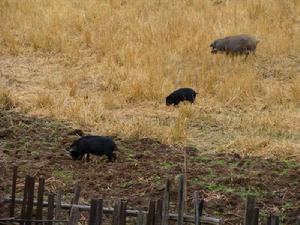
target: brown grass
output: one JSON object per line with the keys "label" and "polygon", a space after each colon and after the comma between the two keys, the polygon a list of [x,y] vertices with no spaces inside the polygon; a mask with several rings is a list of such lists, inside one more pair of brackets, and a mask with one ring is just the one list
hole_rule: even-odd
{"label": "brown grass", "polygon": [[13,108],[14,106],[15,108],[15,101],[12,96],[9,90],[3,89],[0,92],[0,109],[3,110],[9,110]]}
{"label": "brown grass", "polygon": [[291,90],[291,97],[293,102],[295,102],[295,104],[299,106],[300,104],[300,75],[299,75],[292,81]]}
{"label": "brown grass", "polygon": [[[8,84],[6,88],[21,101],[20,109],[26,109],[33,114],[48,115],[58,118],[63,118],[101,134],[115,134],[129,138],[152,137],[171,144],[190,144],[214,150],[223,150],[270,155],[270,149],[275,149],[273,156],[282,156],[284,152],[299,146],[299,112],[300,98],[299,75],[300,25],[299,16],[300,6],[297,0],[289,1],[274,0],[242,1],[231,0],[223,1],[163,1],[149,0],[127,1],[113,0],[109,1],[39,0],[2,0],[0,4],[0,49],[1,81]],[[255,35],[260,39],[256,57],[252,56],[246,61],[242,58],[230,59],[223,55],[210,55],[209,46],[213,39],[237,33],[247,33]],[[192,87],[200,93],[194,106],[184,105],[177,108],[166,107],[164,97],[174,89],[183,86]],[[260,147],[260,139],[270,142],[266,147]],[[277,135],[288,131],[290,135]]]}

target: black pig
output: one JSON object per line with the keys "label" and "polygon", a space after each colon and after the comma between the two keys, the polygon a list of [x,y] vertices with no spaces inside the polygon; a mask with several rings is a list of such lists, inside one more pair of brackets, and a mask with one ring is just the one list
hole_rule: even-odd
{"label": "black pig", "polygon": [[182,101],[188,101],[192,103],[193,103],[198,93],[193,90],[194,89],[188,88],[180,88],[171,93],[170,95],[166,97],[166,104],[167,106],[172,105],[177,105]]}
{"label": "black pig", "polygon": [[81,160],[84,155],[87,154],[87,158],[89,158],[89,154],[97,155],[102,156],[100,155],[105,155],[107,156],[109,161],[111,162],[115,160],[116,159],[116,155],[113,151],[117,150],[117,147],[115,143],[111,138],[100,136],[83,136],[76,140],[72,143],[69,149],[70,155],[72,156],[73,160]]}

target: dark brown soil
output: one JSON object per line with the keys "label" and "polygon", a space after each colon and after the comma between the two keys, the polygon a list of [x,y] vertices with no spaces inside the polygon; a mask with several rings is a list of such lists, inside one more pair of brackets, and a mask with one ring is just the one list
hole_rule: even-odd
{"label": "dark brown soil", "polygon": [[[105,158],[94,156],[90,162],[80,161],[73,161],[65,149],[72,141],[78,137],[71,126],[64,122],[25,116],[16,112],[2,111],[0,115],[0,193],[8,195],[10,191],[12,165],[19,166],[18,193],[20,197],[25,174],[29,174],[37,176],[42,175],[46,178],[47,192],[53,192],[61,186],[66,194],[65,201],[69,201],[75,183],[78,182],[82,188],[82,194],[81,203],[88,203],[91,197],[103,197],[106,206],[110,206],[115,199],[120,198],[128,199],[129,208],[146,208],[149,198],[158,198],[162,193],[166,180],[171,178],[173,185],[171,200],[173,209],[176,205],[177,194],[176,189],[176,176],[183,172],[183,150],[177,147],[164,145],[154,140],[147,139],[135,140],[122,140],[115,138],[119,148],[118,157],[116,163],[108,163]],[[299,162],[285,161],[278,161],[270,159],[256,158],[243,158],[237,154],[207,153],[190,147],[186,149],[188,156],[187,189],[188,197],[187,202],[189,214],[192,214],[192,195],[194,191],[199,191],[201,197],[205,199],[205,208],[204,213],[209,216],[223,218],[226,224],[241,224],[243,216],[245,196],[252,194],[257,196],[258,205],[261,209],[262,216],[269,212],[274,212],[278,214],[283,224],[295,224],[296,215],[300,215],[300,167]]]}

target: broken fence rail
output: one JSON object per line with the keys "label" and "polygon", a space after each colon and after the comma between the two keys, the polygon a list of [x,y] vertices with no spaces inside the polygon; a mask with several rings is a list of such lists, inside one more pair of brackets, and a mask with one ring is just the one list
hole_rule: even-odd
{"label": "broken fence rail", "polygon": [[[91,207],[88,205],[84,205],[70,204],[62,203],[61,206],[62,209],[71,209],[72,206],[76,207],[81,211],[89,211]],[[212,224],[221,224],[221,219],[204,216],[200,216],[200,221],[201,223]],[[145,213],[147,213],[147,211],[138,211],[140,210],[127,209],[126,211],[126,215],[130,216],[137,217],[140,212]],[[195,217],[190,215],[184,215],[183,220],[185,222],[195,223]],[[113,208],[109,208],[103,207],[103,213],[106,214],[113,214],[114,210]],[[173,213],[169,213],[169,220],[177,221],[178,215]],[[19,204],[23,204],[23,199],[19,198],[15,198],[15,203]],[[5,198],[5,202],[7,203],[11,203],[11,198]],[[47,207],[48,206],[48,202],[43,202],[43,207]],[[37,205],[37,201],[34,201],[34,205]]]}

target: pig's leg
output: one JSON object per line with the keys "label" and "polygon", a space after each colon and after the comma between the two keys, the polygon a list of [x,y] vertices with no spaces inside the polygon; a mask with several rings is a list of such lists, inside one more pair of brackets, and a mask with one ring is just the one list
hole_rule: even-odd
{"label": "pig's leg", "polygon": [[85,154],[81,154],[79,157],[79,160],[83,160],[82,159]]}

